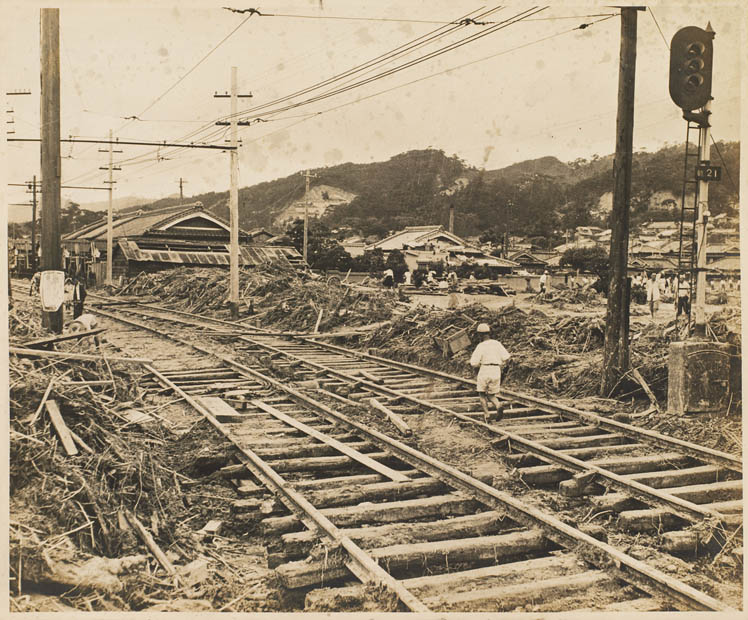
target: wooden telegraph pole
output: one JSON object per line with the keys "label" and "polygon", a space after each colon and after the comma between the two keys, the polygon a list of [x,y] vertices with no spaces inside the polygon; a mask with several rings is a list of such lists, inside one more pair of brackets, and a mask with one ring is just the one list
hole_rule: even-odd
{"label": "wooden telegraph pole", "polygon": [[[59,8],[42,8],[41,13],[41,145],[42,199],[41,262],[42,270],[61,270],[62,264],[59,221],[61,193],[60,120],[60,72],[59,39]],[[61,306],[57,311],[43,313],[43,322],[53,332],[62,333],[63,311]]]}
{"label": "wooden telegraph pole", "polygon": [[232,318],[238,319],[239,315],[238,308],[239,293],[238,236],[239,221],[238,204],[238,185],[239,165],[237,145],[238,132],[237,121],[237,67],[233,66],[231,70],[231,113],[230,126],[231,146],[234,147],[230,152],[230,221],[230,308]]}
{"label": "wooden telegraph pole", "polygon": [[36,175],[33,175],[32,186],[32,211],[31,234],[31,259],[30,263],[32,272],[36,271],[37,264],[36,241],[36,223],[37,201],[37,186]]}
{"label": "wooden telegraph pole", "polygon": [[113,191],[115,182],[113,179],[113,171],[122,169],[113,165],[113,153],[122,153],[122,150],[113,150],[113,132],[110,128],[108,149],[99,149],[99,152],[107,152],[109,156],[108,161],[108,166],[98,168],[102,170],[109,170],[108,180],[103,182],[108,185],[109,194],[108,198],[107,221],[107,234],[106,241],[107,245],[106,268],[105,284],[109,286],[113,285]]}
{"label": "wooden telegraph pole", "polygon": [[614,165],[614,184],[608,296],[604,352],[604,364],[600,392],[602,396],[608,396],[614,389],[629,364],[629,318],[630,284],[627,274],[633,138],[636,52],[637,32],[637,12],[646,7],[621,7],[621,32],[616,139],[616,151]]}
{"label": "wooden telegraph pole", "polygon": [[[251,93],[243,95],[238,94],[237,79],[237,67],[233,66],[231,70],[231,92],[224,94],[215,93],[214,97],[218,98],[225,97],[230,97],[230,108],[231,116],[228,123],[230,127],[230,184],[229,199],[230,221],[230,271],[229,304],[232,318],[237,319],[239,315],[239,247],[238,241],[239,225],[238,192],[239,167],[238,146],[238,125],[243,123],[238,122],[237,113],[238,99],[244,97],[252,97]],[[217,121],[216,125],[227,125],[226,121]]]}
{"label": "wooden telegraph pole", "polygon": [[315,177],[318,175],[310,173],[308,169],[304,174],[306,181],[304,209],[303,243],[303,256],[304,262],[308,264],[308,212],[309,202],[310,179]]}

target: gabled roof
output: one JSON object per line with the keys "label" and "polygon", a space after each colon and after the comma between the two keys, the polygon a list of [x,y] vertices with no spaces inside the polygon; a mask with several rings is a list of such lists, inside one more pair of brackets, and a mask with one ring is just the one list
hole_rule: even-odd
{"label": "gabled roof", "polygon": [[509,257],[510,260],[521,263],[523,262],[532,262],[544,264],[548,264],[548,261],[533,254],[527,251],[519,251],[511,254]]}
{"label": "gabled roof", "polygon": [[[180,264],[219,265],[228,265],[230,259],[229,244],[222,244],[210,251],[205,251],[197,248],[193,251],[183,249],[179,250],[168,249],[168,244],[158,248],[141,248],[136,240],[120,238],[117,243],[125,258],[132,261],[169,263]],[[251,246],[239,246],[239,261],[241,266],[253,266],[275,260],[286,262],[301,262],[301,255],[292,247],[255,245]]]}
{"label": "gabled roof", "polygon": [[[113,238],[130,237],[137,237],[149,234],[162,234],[168,230],[174,233],[209,234],[219,232],[229,232],[230,228],[229,224],[219,217],[205,210],[200,202],[187,205],[179,205],[151,211],[139,211],[118,216],[113,221]],[[106,238],[107,228],[107,220],[103,219],[63,236],[63,241],[99,241]],[[239,234],[246,234],[242,230]]]}
{"label": "gabled roof", "polygon": [[372,250],[376,248],[380,248],[385,251],[398,249],[400,250],[406,247],[416,247],[427,243],[438,237],[444,238],[450,240],[454,245],[469,246],[467,242],[461,238],[447,231],[441,225],[433,225],[429,226],[415,226],[407,227],[403,230],[370,245],[365,249]]}

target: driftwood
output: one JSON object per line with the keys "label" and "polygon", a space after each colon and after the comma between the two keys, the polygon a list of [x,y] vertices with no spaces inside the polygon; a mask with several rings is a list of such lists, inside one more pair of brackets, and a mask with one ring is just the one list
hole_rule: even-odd
{"label": "driftwood", "polygon": [[[98,355],[38,350],[18,347],[9,347],[9,353],[15,355],[23,357],[31,357],[52,358],[67,359],[85,361],[104,361],[105,357]],[[153,360],[142,358],[111,357],[106,359],[113,362],[124,362],[144,364],[152,364]]]}
{"label": "driftwood", "polygon": [[368,402],[371,408],[384,414],[387,418],[398,430],[402,434],[406,436],[412,435],[412,431],[405,421],[399,416],[382,404],[375,398],[370,398]]}
{"label": "driftwood", "polygon": [[91,330],[71,333],[59,336],[24,342],[21,346],[28,348],[44,347],[50,345],[60,342],[75,339],[79,339],[84,337],[96,335],[106,331],[106,328],[98,328]]}
{"label": "driftwood", "polygon": [[659,407],[657,399],[651,390],[649,386],[643,377],[637,369],[633,368],[631,371],[631,374],[640,385],[649,399],[653,407],[659,410]]}
{"label": "driftwood", "polygon": [[132,527],[159,563],[176,582],[178,579],[175,567],[157,544],[151,535],[133,513],[127,510],[124,514],[131,527]]}
{"label": "driftwood", "polygon": [[56,431],[61,443],[69,456],[76,456],[79,452],[71,434],[61,415],[57,402],[53,400],[49,400],[45,404],[51,422]]}

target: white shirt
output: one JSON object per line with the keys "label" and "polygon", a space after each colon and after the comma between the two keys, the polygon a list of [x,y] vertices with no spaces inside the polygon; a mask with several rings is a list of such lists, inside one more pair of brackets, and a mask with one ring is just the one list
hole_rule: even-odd
{"label": "white shirt", "polygon": [[548,276],[545,273],[541,275],[540,280],[540,284],[545,284],[547,281]]}
{"label": "white shirt", "polygon": [[411,273],[410,271],[406,271],[404,274],[404,280],[406,285],[411,285]]}
{"label": "white shirt", "polygon": [[471,366],[476,367],[481,366],[495,366],[499,367],[505,363],[510,357],[510,355],[502,344],[496,340],[492,339],[488,339],[478,344],[471,357],[470,362]]}
{"label": "white shirt", "polygon": [[651,279],[647,281],[647,301],[659,301],[660,297],[660,291],[658,282]]}

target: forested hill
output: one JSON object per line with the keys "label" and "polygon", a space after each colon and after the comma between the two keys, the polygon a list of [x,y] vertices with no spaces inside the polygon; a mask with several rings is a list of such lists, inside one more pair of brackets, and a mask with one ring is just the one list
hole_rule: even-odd
{"label": "forested hill", "polygon": [[[468,166],[456,156],[448,157],[442,151],[430,149],[402,153],[386,161],[366,164],[348,163],[312,170],[317,176],[311,183],[335,187],[357,195],[348,205],[338,206],[323,218],[330,227],[349,227],[364,235],[381,235],[408,225],[447,224],[450,204],[456,209],[455,233],[465,235],[480,234],[491,228],[503,228],[507,221],[512,233],[546,237],[557,231],[581,225],[606,225],[605,195],[612,190],[613,155],[564,163],[551,156],[518,163],[499,170],[481,170]],[[681,195],[683,176],[683,144],[664,147],[655,153],[639,152],[634,155],[632,182],[632,222],[648,219],[664,219],[672,214],[658,207],[662,194]],[[284,208],[304,196],[304,177],[298,173],[284,178],[239,189],[240,224],[243,228],[270,227],[273,220]],[[719,143],[718,147],[725,165],[713,145],[710,161],[723,166],[722,182],[710,186],[710,210],[714,215],[737,208],[739,177],[739,142]],[[228,192],[211,193],[188,197],[189,201],[199,200],[209,209],[224,217],[228,216]],[[177,198],[167,198],[139,208],[155,208],[177,204]]]}

